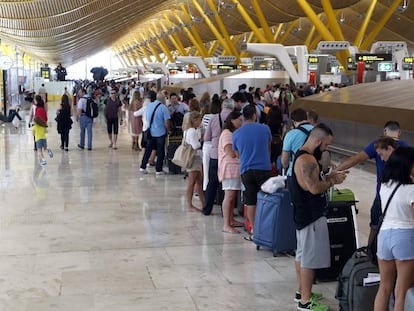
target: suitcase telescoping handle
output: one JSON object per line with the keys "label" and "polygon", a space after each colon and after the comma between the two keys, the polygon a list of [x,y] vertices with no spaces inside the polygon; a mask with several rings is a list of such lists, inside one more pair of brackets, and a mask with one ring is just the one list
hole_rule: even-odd
{"label": "suitcase telescoping handle", "polygon": [[352,215],[355,231],[356,248],[358,249],[360,248],[359,233],[358,225],[357,220],[356,213],[357,215],[356,206],[354,202],[351,206],[351,209]]}

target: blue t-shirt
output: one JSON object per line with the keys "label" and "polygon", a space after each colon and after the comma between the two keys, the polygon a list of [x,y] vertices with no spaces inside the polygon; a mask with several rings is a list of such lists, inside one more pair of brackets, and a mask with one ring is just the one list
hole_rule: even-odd
{"label": "blue t-shirt", "polygon": [[[377,171],[377,185],[376,190],[378,195],[379,194],[381,183],[381,178],[383,173],[384,167],[385,162],[381,160],[380,156],[378,154],[375,149],[375,144],[377,140],[373,140],[366,148],[365,146],[364,152],[368,155],[369,159],[375,159]],[[405,141],[399,140],[395,142],[400,146],[408,146],[408,145]]]}
{"label": "blue t-shirt", "polygon": [[239,153],[240,163],[240,172],[242,174],[249,170],[264,170],[266,171],[271,170],[270,154],[269,149],[269,145],[271,141],[271,134],[269,126],[257,123],[246,123],[232,134],[233,145],[233,149]]}
{"label": "blue t-shirt", "polygon": [[[161,103],[161,105],[156,109],[153,121],[151,125],[151,135],[154,137],[160,137],[167,134],[167,130],[165,125],[165,121],[170,119],[170,115],[168,110],[166,106],[165,105]],[[156,100],[148,105],[146,111],[146,118],[149,126],[151,119],[151,117],[153,113],[155,108],[160,102],[161,101]]]}
{"label": "blue t-shirt", "polygon": [[[289,167],[287,171],[287,176],[292,176],[292,169],[294,157],[295,153],[302,147],[305,142],[307,135],[303,132],[300,130],[296,128],[289,131],[285,136],[285,137],[283,141],[283,146],[282,151],[291,153],[291,159],[289,163]],[[299,125],[310,132],[313,128],[314,127],[310,124],[302,124],[303,125]]]}

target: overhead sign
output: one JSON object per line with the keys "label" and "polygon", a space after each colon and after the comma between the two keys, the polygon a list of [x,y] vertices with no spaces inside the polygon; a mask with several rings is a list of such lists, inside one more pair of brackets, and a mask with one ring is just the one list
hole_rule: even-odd
{"label": "overhead sign", "polygon": [[406,63],[411,63],[412,64],[414,60],[414,58],[412,57],[404,57],[403,62]]}
{"label": "overhead sign", "polygon": [[356,61],[362,61],[366,63],[381,62],[391,62],[392,60],[392,54],[355,54],[355,57]]}
{"label": "overhead sign", "polygon": [[315,64],[319,63],[319,57],[315,56],[309,56],[308,59],[308,63],[311,64]]}
{"label": "overhead sign", "polygon": [[393,69],[393,63],[378,63],[378,72],[391,72]]}
{"label": "overhead sign", "polygon": [[414,57],[405,57],[403,58],[402,69],[405,70],[409,71],[413,70],[413,67]]}
{"label": "overhead sign", "polygon": [[357,65],[353,59],[352,57],[348,57],[347,60],[347,70],[349,70],[354,71],[352,70],[357,70]]}
{"label": "overhead sign", "polygon": [[41,77],[45,79],[50,79],[50,68],[48,67],[41,67],[40,69],[41,73]]}

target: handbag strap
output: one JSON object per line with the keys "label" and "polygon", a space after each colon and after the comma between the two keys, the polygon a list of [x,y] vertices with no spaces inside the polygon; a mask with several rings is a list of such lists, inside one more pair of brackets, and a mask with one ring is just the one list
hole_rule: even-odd
{"label": "handbag strap", "polygon": [[401,185],[401,183],[399,183],[394,189],[387,201],[384,211],[380,216],[377,229],[374,232],[374,234],[372,240],[368,243],[368,247],[366,248],[370,249],[372,246],[372,242],[373,244],[376,240],[379,234],[379,232],[383,222],[383,220],[387,211],[392,198],[398,189]]}
{"label": "handbag strap", "polygon": [[[384,211],[381,216],[382,216],[382,220],[384,219],[390,203],[391,201],[391,200],[398,189],[401,185],[401,183],[399,183],[395,188],[391,194],[386,204]],[[378,232],[382,224],[382,221],[378,229]]]}
{"label": "handbag strap", "polygon": [[151,129],[151,125],[152,125],[154,119],[155,113],[157,109],[161,104],[162,103],[158,103],[153,112],[150,120],[149,129]]}
{"label": "handbag strap", "polygon": [[223,122],[221,116],[221,114],[220,111],[218,116],[219,118],[219,125],[221,130],[223,130]]}

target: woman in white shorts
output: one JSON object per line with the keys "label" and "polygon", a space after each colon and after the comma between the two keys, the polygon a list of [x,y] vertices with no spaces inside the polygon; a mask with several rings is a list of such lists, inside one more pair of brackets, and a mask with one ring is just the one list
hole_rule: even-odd
{"label": "woman in white shorts", "polygon": [[[194,160],[192,166],[189,168],[187,168],[188,175],[188,179],[186,195],[188,208],[189,211],[200,211],[205,205],[205,200],[204,193],[202,187],[203,180],[202,175],[201,143],[201,139],[200,134],[197,130],[201,125],[202,119],[200,112],[196,111],[191,111],[188,116],[188,120],[185,126],[183,124],[183,138],[187,144],[191,145],[191,146],[196,152],[194,156]],[[201,205],[199,208],[193,205],[192,201],[194,189],[198,194]]]}
{"label": "woman in white shorts", "polygon": [[234,223],[233,218],[233,211],[239,190],[241,189],[240,170],[240,163],[238,158],[232,147],[232,133],[236,130],[241,127],[243,121],[241,113],[237,111],[233,111],[228,116],[224,123],[223,130],[219,138],[218,151],[218,180],[222,183],[222,187],[225,193],[222,205],[224,222],[223,227],[223,232],[235,234],[236,233],[241,233],[233,227]]}
{"label": "woman in white shorts", "polygon": [[383,211],[393,191],[399,186],[391,199],[378,236],[377,254],[380,273],[380,286],[375,299],[374,311],[388,310],[390,296],[393,291],[395,295],[395,300],[394,311],[403,311],[405,298],[408,289],[414,285],[414,186],[413,182],[414,170],[414,148],[410,147],[398,147],[392,154],[386,163],[383,171],[380,195]]}

